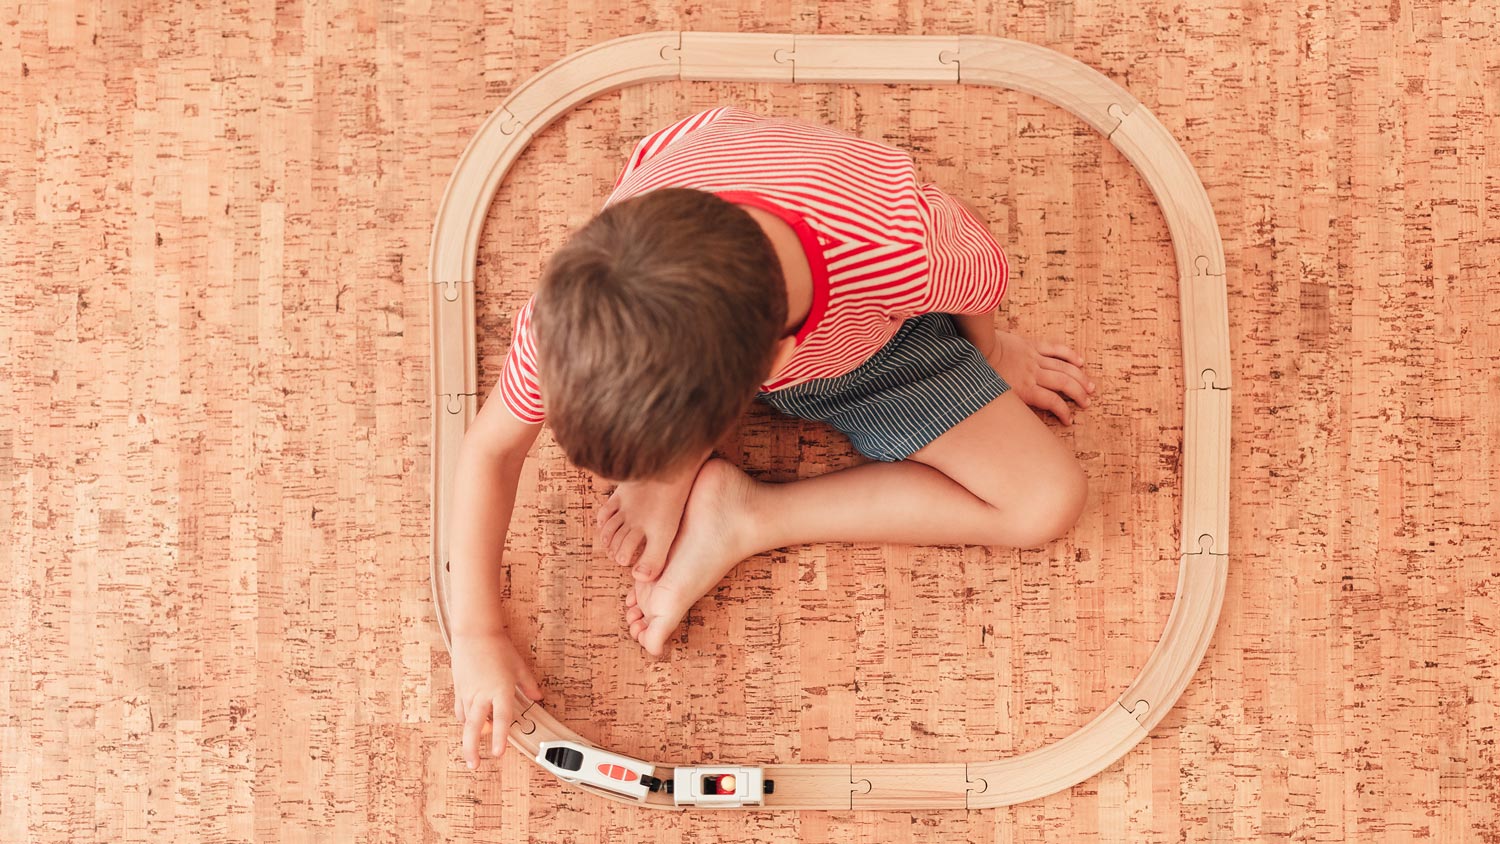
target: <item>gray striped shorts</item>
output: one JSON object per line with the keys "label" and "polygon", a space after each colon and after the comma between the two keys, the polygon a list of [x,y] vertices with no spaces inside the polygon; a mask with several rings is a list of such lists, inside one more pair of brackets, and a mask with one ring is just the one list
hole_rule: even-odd
{"label": "gray striped shorts", "polygon": [[857,368],[841,376],[804,382],[784,389],[759,393],[756,398],[789,416],[826,422],[846,434],[857,451],[871,459],[888,462],[904,460],[1007,391],[1009,386],[959,330],[950,314],[932,313],[908,319],[886,345]]}

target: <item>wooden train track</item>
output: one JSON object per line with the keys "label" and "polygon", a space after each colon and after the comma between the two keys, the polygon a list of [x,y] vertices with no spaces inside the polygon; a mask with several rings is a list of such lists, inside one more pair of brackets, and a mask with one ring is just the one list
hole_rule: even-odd
{"label": "wooden train track", "polygon": [[[1208,647],[1222,604],[1227,576],[1231,375],[1223,246],[1208,197],[1188,158],[1162,124],[1123,88],[1082,63],[1038,45],[987,36],[860,36],[661,31],[616,38],[556,61],[516,89],[484,123],[459,160],[437,213],[429,264],[432,293],[434,394],[434,478],[432,579],[439,626],[447,643],[447,515],[451,509],[456,461],[465,429],[477,411],[474,305],[475,260],[486,213],[505,174],[536,134],[569,109],[598,95],[635,84],[665,80],[979,84],[1016,89],[1055,103],[1096,128],[1132,162],[1154,193],[1170,230],[1179,275],[1185,387],[1182,534],[1177,595],[1162,636],[1136,681],[1089,723],[1046,748],[996,761],[920,764],[800,764],[764,766],[765,777],[777,784],[760,809],[910,809],[998,807],[1036,799],[1079,783],[1110,766],[1148,734],[1184,690]],[[588,742],[517,693],[517,718],[508,731],[511,744],[535,758],[542,741]],[[675,809],[671,795],[651,793],[642,805]],[[623,802],[638,801],[581,783],[577,787]],[[670,777],[674,764],[655,763],[658,776]]]}

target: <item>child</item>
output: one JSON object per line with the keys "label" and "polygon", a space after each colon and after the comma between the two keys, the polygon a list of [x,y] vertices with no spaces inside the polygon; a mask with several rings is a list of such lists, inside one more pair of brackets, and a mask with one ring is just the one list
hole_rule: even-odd
{"label": "child", "polygon": [[[1086,408],[1094,387],[1072,349],[997,332],[993,316],[1008,283],[1006,258],[972,208],[915,179],[911,157],[895,148],[823,127],[722,106],[690,116],[640,141],[601,211],[550,259],[536,294],[518,314],[504,373],[463,440],[450,538],[452,646],[456,717],[464,723],[464,756],[476,767],[481,733],[492,718],[491,755],[502,753],[515,687],[535,700],[541,689],[502,629],[499,562],[523,460],[545,417],[571,462],[619,484],[598,514],[598,546],[634,573],[624,621],[642,648],[657,656],[687,610],[742,559],[767,550],[817,541],[1038,546],[1070,530],[1086,499],[1085,477],[1075,458],[1026,405],[1043,408],[1072,424],[1064,395]],[[757,483],[710,451],[756,397],[792,416],[828,421],[874,462],[791,484]]]}

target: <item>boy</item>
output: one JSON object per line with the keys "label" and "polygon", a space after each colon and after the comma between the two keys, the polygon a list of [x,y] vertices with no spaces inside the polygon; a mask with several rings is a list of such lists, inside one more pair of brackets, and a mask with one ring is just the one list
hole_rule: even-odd
{"label": "boy", "polygon": [[[1094,387],[1073,350],[997,332],[993,316],[1008,283],[1005,256],[971,207],[916,179],[909,154],[824,127],[723,106],[690,116],[640,141],[601,211],[550,259],[536,294],[519,313],[502,377],[463,440],[450,538],[452,646],[456,717],[464,723],[464,759],[475,768],[481,733],[492,719],[491,754],[502,753],[515,687],[534,700],[541,689],[502,628],[499,563],[522,462],[546,417],[570,461],[619,485],[598,513],[598,545],[634,575],[624,621],[642,648],[657,656],[686,611],[742,559],[775,548],[818,541],[1038,546],[1070,530],[1087,497],[1084,473],[1071,453],[1026,406],[1044,407],[1071,425],[1066,395],[1086,409]],[[757,483],[710,451],[756,397],[790,415],[828,421],[874,462],[790,484]]]}

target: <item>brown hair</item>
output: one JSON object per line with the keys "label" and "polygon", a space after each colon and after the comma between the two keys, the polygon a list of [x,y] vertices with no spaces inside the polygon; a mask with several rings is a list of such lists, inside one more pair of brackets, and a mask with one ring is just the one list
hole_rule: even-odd
{"label": "brown hair", "polygon": [[532,319],[544,405],[557,442],[576,465],[618,482],[657,476],[717,442],[746,409],[766,377],[787,316],[785,281],[771,241],[747,211],[704,190],[661,187],[611,205],[578,230],[548,261],[535,298]]}

